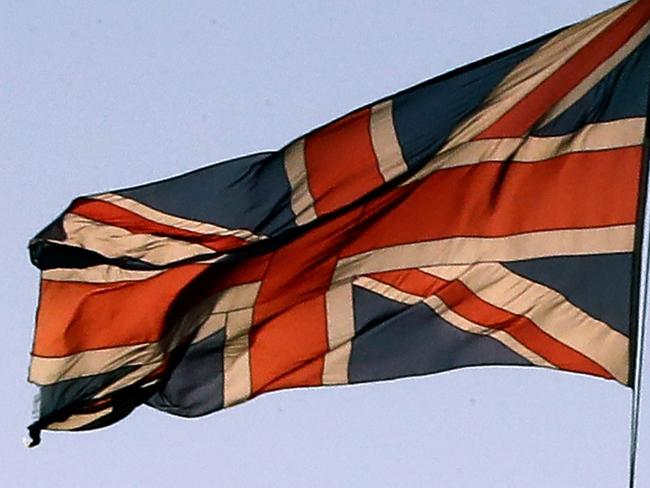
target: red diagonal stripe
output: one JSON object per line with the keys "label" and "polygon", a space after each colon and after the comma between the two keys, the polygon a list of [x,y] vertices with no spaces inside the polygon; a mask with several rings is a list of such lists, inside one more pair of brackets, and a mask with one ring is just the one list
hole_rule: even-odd
{"label": "red diagonal stripe", "polygon": [[148,234],[167,237],[205,246],[214,250],[224,251],[245,245],[246,241],[234,236],[207,235],[159,223],[145,218],[138,214],[108,202],[84,198],[74,202],[70,212],[97,222],[121,228],[135,234]]}
{"label": "red diagonal stripe", "polygon": [[475,139],[518,137],[527,133],[536,121],[564,97],[601,64],[609,58],[629,40],[650,18],[650,2],[646,0],[641,0],[634,5],[626,12],[575,54],[572,58],[519,102],[496,122]]}
{"label": "red diagonal stripe", "polygon": [[526,317],[509,312],[484,301],[476,295],[464,284],[459,280],[448,281],[414,269],[373,274],[369,276],[407,293],[422,297],[436,295],[454,312],[468,320],[487,328],[505,331],[523,345],[560,369],[590,374],[612,379],[611,374],[599,365],[584,355],[552,337],[542,330],[532,321]]}

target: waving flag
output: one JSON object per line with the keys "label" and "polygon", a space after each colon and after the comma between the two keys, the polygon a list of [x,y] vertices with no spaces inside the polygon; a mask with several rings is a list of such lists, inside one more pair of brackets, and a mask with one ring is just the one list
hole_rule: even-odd
{"label": "waving flag", "polygon": [[375,381],[480,365],[529,365],[594,375],[629,385],[634,373],[630,359],[635,345],[639,223],[650,70],[650,0],[629,2],[575,25],[429,81],[355,111],[292,142],[282,150],[227,161],[160,182],[75,199],[65,212],[30,242],[31,259],[43,272],[29,379],[40,387],[38,419],[29,429],[36,444],[42,430],[84,430],[109,425],[143,403],[180,416],[203,415],[278,389]]}

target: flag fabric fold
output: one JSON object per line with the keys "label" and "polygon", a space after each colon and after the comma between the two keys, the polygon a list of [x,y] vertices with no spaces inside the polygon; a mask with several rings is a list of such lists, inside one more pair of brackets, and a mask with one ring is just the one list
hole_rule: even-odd
{"label": "flag fabric fold", "polygon": [[87,430],[112,424],[143,403],[179,416],[198,416],[243,402],[268,391],[297,387],[361,383],[484,365],[538,366],[602,377],[628,385],[632,382],[640,224],[650,69],[650,0],[631,1],[571,26],[421,84],[357,110],[290,143],[280,151],[250,155],[146,185],[78,198],[51,224],[30,241],[31,260],[43,271],[29,380],[40,387],[37,421],[29,428],[35,445],[42,430]]}

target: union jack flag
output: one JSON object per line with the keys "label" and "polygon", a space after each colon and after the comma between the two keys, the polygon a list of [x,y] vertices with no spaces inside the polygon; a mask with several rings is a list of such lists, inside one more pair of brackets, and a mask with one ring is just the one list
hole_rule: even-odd
{"label": "union jack flag", "polygon": [[480,365],[527,365],[595,375],[629,385],[634,373],[630,358],[635,346],[637,287],[644,142],[650,81],[650,0],[631,1],[589,19],[416,86],[355,111],[290,143],[280,151],[250,155],[151,184],[79,198],[30,242],[31,261],[43,271],[29,380],[41,387],[38,420],[29,428],[36,444],[42,430],[85,430],[112,424],[143,403],[180,416],[198,416],[243,402],[266,392],[295,387],[369,382]]}

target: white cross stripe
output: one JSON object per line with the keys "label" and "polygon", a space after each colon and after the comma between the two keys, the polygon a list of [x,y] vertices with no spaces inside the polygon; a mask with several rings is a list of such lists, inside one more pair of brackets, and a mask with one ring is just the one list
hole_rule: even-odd
{"label": "white cross stripe", "polygon": [[328,342],[328,351],[325,355],[322,379],[324,385],[344,384],[348,383],[348,369],[351,352],[351,341],[355,334],[352,289],[351,282],[332,287],[325,295]]}
{"label": "white cross stripe", "polygon": [[334,284],[353,277],[384,271],[440,265],[467,264],[486,262],[503,262],[557,256],[570,256],[632,252],[634,245],[635,225],[623,225],[597,228],[534,232],[501,237],[461,237],[397,245],[383,248],[375,249],[339,260],[333,278]]}
{"label": "white cross stripe", "polygon": [[390,181],[402,174],[406,172],[408,168],[403,158],[401,147],[398,140],[394,123],[392,109],[392,100],[387,100],[371,107],[370,128],[371,138],[374,151],[377,158],[380,172],[386,182]]}
{"label": "white cross stripe", "polygon": [[314,200],[309,187],[307,171],[305,159],[305,139],[301,138],[290,145],[284,151],[284,161],[285,169],[291,188],[291,206],[295,216],[296,224],[303,225],[317,218],[314,206]]}

